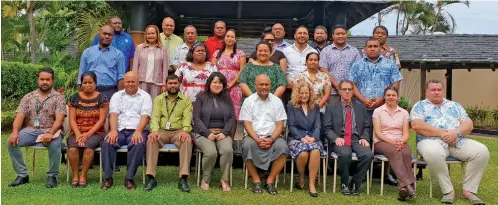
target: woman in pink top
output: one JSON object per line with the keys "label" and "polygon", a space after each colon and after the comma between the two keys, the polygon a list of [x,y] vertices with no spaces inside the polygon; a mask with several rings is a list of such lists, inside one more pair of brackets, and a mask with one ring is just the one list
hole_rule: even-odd
{"label": "woman in pink top", "polygon": [[235,30],[230,29],[226,32],[224,41],[220,50],[215,51],[213,54],[212,62],[216,64],[216,66],[221,73],[227,78],[228,84],[227,86],[229,90],[230,96],[234,106],[235,116],[238,121],[241,106],[242,96],[242,92],[240,88],[237,83],[239,76],[241,70],[245,67],[246,63],[246,57],[245,53],[241,50],[237,49],[236,36]]}
{"label": "woman in pink top", "polygon": [[164,91],[165,91],[164,83],[168,73],[168,55],[167,48],[164,48],[159,37],[159,30],[157,26],[153,25],[149,25],[145,30],[145,36],[146,42],[138,45],[135,51],[135,57],[133,62],[132,71],[138,73],[139,79],[139,87],[151,95],[152,99],[153,99]]}
{"label": "woman in pink top", "polygon": [[397,103],[399,98],[397,89],[390,86],[384,92],[385,104],[375,109],[372,117],[374,130],[375,153],[385,155],[388,159],[394,172],[397,176],[399,193],[399,199],[404,201],[408,197],[412,197],[416,194],[414,184],[416,180],[412,170],[412,163],[411,150],[407,143],[409,136],[409,115],[407,111],[397,105]]}

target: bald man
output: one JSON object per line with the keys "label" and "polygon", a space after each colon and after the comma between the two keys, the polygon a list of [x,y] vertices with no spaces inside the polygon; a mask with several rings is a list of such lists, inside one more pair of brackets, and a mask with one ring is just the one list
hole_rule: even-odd
{"label": "bald man", "polygon": [[257,92],[246,98],[242,106],[239,120],[243,121],[246,132],[247,133],[243,140],[243,158],[249,173],[253,181],[253,193],[262,193],[261,180],[258,173],[258,169],[267,171],[272,163],[270,174],[266,180],[266,184],[265,188],[270,194],[275,195],[277,191],[274,185],[275,180],[284,166],[288,149],[286,142],[282,137],[284,126],[284,122],[287,118],[282,102],[278,97],[270,93],[270,88],[271,82],[269,77],[265,74],[261,74],[256,77],[255,87]]}
{"label": "bald man", "polygon": [[110,189],[113,184],[113,180],[112,176],[116,157],[116,150],[123,146],[127,146],[127,164],[128,166],[124,185],[129,190],[135,190],[136,186],[133,180],[135,176],[138,167],[142,162],[146,147],[147,137],[149,133],[146,126],[152,113],[152,100],[149,94],[143,90],[139,88],[137,73],[131,71],[124,75],[124,89],[115,93],[112,97],[110,103],[110,115],[109,120],[110,128],[108,136],[106,136],[102,145],[102,163],[104,171],[104,182],[102,186],[104,190]]}
{"label": "bald man", "polygon": [[[205,45],[207,46],[209,52],[208,53],[212,54],[217,50],[221,49],[225,36],[226,32],[227,31],[225,22],[221,21],[217,21],[214,25],[214,31],[213,29],[214,36],[213,36],[209,38],[205,41]],[[212,56],[210,56],[209,61],[213,60],[212,59]]]}
{"label": "bald man", "polygon": [[[191,25],[189,25],[185,27],[184,32],[184,36],[185,42],[176,47],[173,52],[170,62],[170,66],[173,70],[174,71],[178,70],[177,69],[182,63],[186,62],[186,56],[190,48],[196,43],[197,35],[197,31],[195,27]],[[169,74],[173,74],[174,72],[173,72]]]}
{"label": "bald man", "polygon": [[277,23],[272,26],[272,33],[275,37],[274,42],[274,48],[277,50],[281,51],[287,47],[291,45],[291,44],[284,40],[285,36],[285,30],[282,24],[278,23]]}
{"label": "bald man", "polygon": [[173,54],[174,49],[184,42],[183,41],[179,36],[178,36],[173,33],[175,29],[175,22],[171,17],[167,17],[163,19],[162,26],[163,32],[160,34],[160,38],[164,47],[168,49],[168,52],[171,58]]}
{"label": "bald man", "polygon": [[[130,71],[133,64],[133,60],[135,52],[135,46],[132,38],[130,34],[126,33],[122,28],[122,21],[120,17],[116,16],[111,16],[107,21],[107,25],[111,26],[114,32],[112,40],[111,45],[119,50],[123,53],[125,61],[125,68]],[[91,46],[98,45],[100,41],[100,36],[98,33],[94,38],[93,42],[92,42]]]}
{"label": "bald man", "polygon": [[126,63],[125,57],[121,51],[111,45],[114,35],[114,29],[109,25],[104,25],[99,30],[99,39],[98,44],[85,49],[81,57],[78,78],[78,88],[81,84],[81,74],[88,71],[93,71],[97,76],[97,90],[110,99],[114,93],[119,89],[123,89],[122,79],[126,71],[125,61]]}

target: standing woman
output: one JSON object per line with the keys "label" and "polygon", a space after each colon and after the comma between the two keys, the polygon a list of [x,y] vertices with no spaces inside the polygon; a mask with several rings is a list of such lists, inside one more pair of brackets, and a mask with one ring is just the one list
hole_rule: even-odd
{"label": "standing woman", "polygon": [[237,49],[236,36],[235,30],[230,29],[226,32],[224,41],[220,50],[215,51],[213,55],[213,62],[221,73],[225,76],[227,81],[228,81],[227,86],[229,90],[230,97],[232,101],[235,112],[236,119],[238,119],[240,111],[242,98],[242,92],[237,82],[241,71],[246,65],[246,57],[245,53],[241,49]]}
{"label": "standing woman", "polygon": [[[93,161],[94,155],[94,151],[104,139],[104,126],[109,108],[109,100],[103,95],[96,90],[97,78],[94,72],[86,72],[81,75],[81,91],[71,96],[68,102],[69,110],[69,124],[72,131],[67,140],[68,148],[68,158],[73,174],[73,178],[71,183],[71,187],[87,187],[87,172]],[[81,175],[79,174],[80,156],[80,151],[83,151]]]}
{"label": "standing woman", "polygon": [[179,77],[181,86],[180,90],[183,94],[187,96],[194,102],[195,102],[197,94],[204,90],[207,78],[212,74],[210,73],[218,71],[216,65],[208,61],[210,55],[209,54],[207,48],[204,43],[196,43],[189,50],[186,57],[186,62],[181,64],[179,68],[176,70],[175,74]]}
{"label": "standing woman", "polygon": [[386,88],[384,92],[385,104],[375,109],[372,115],[374,131],[374,142],[375,144],[374,149],[375,153],[384,154],[388,159],[392,169],[397,176],[399,193],[399,199],[404,200],[408,197],[413,197],[416,193],[414,184],[416,179],[412,170],[412,163],[411,150],[407,142],[409,139],[409,115],[407,111],[397,105],[399,97],[397,89],[391,86]]}
{"label": "standing woman", "polygon": [[211,177],[211,173],[215,165],[219,152],[220,158],[220,166],[222,174],[220,181],[223,191],[228,191],[232,190],[228,182],[233,159],[232,137],[232,128],[235,124],[235,116],[233,106],[227,87],[227,79],[219,72],[213,72],[206,81],[206,89],[198,95],[193,107],[193,115],[195,138],[196,145],[203,153],[202,163],[203,177],[201,187],[205,191],[209,189],[209,185]]}
{"label": "standing woman", "polygon": [[[274,45],[275,37],[271,32],[271,26],[269,32],[264,32],[261,38],[262,41],[266,41],[267,42],[272,46],[272,50],[270,54],[270,61],[280,66],[283,72],[286,73],[287,67],[287,60],[285,56],[281,51],[274,49]],[[249,62],[253,62],[256,61],[257,57],[257,52],[255,51],[251,53],[250,57]]]}
{"label": "standing woman", "polygon": [[160,94],[165,91],[164,83],[168,73],[168,55],[167,48],[164,48],[159,37],[159,30],[157,26],[153,25],[149,25],[145,30],[145,36],[146,42],[138,45],[135,52],[135,58],[133,62],[132,70],[138,74],[139,78],[139,84],[140,88],[150,94],[153,99]]}
{"label": "standing woman", "polygon": [[262,74],[266,74],[270,78],[271,82],[270,89],[269,91],[275,95],[280,98],[285,90],[287,85],[286,77],[280,66],[270,61],[270,56],[273,50],[272,46],[268,42],[262,41],[256,45],[257,58],[254,62],[249,62],[243,70],[241,71],[239,79],[239,85],[241,89],[244,96],[247,97],[256,92],[255,85],[255,80],[258,75]]}
{"label": "standing woman", "polygon": [[319,62],[320,58],[318,54],[313,52],[306,55],[306,61],[307,71],[299,75],[296,81],[298,83],[303,82],[307,83],[311,85],[313,89],[315,97],[314,99],[316,104],[318,104],[320,108],[320,112],[323,113],[325,112],[325,108],[331,92],[331,83],[327,73],[321,72],[319,69]]}
{"label": "standing woman", "polygon": [[308,165],[309,173],[309,193],[313,198],[318,196],[315,186],[315,182],[320,164],[320,156],[327,156],[320,139],[320,129],[321,125],[320,116],[320,109],[314,100],[314,93],[310,84],[306,83],[297,83],[293,91],[291,102],[287,104],[288,127],[289,129],[288,140],[289,150],[290,154],[295,161],[299,176],[299,180],[296,184],[296,188],[303,189],[305,184],[305,173],[306,165]]}

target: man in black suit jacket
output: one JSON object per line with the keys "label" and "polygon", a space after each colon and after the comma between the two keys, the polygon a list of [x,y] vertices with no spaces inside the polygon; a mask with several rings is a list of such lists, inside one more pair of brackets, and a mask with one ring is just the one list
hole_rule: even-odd
{"label": "man in black suit jacket", "polygon": [[[348,80],[344,80],[339,84],[341,100],[332,104],[327,105],[323,120],[324,135],[332,146],[332,151],[337,154],[338,158],[337,168],[341,179],[341,192],[345,195],[360,195],[360,186],[364,178],[373,158],[373,154],[370,147],[371,120],[368,116],[366,109],[362,104],[352,102],[354,84]],[[353,151],[357,155],[358,161],[352,180],[349,181],[350,174],[349,169],[351,164]]]}

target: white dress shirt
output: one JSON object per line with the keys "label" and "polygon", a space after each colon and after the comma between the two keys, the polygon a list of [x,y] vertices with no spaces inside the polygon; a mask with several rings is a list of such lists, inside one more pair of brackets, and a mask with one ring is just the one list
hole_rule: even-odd
{"label": "white dress shirt", "polygon": [[252,122],[253,129],[260,138],[265,138],[273,133],[276,127],[276,121],[286,120],[287,116],[281,100],[277,97],[270,93],[266,100],[261,100],[256,92],[252,95],[245,99],[241,109],[239,120],[248,121]]}
{"label": "white dress shirt", "polygon": [[186,43],[183,43],[179,45],[179,46],[175,48],[173,52],[172,59],[170,59],[170,66],[174,65],[179,67],[182,63],[186,62],[186,57],[189,50],[189,49]]}
{"label": "white dress shirt", "polygon": [[116,92],[112,97],[110,103],[110,113],[118,113],[118,131],[125,129],[135,129],[139,126],[140,120],[143,115],[151,116],[152,112],[152,100],[150,95],[139,87],[137,93],[134,95],[129,95],[123,90]]}
{"label": "white dress shirt", "polygon": [[301,52],[297,49],[295,44],[293,44],[282,50],[284,51],[282,51],[286,57],[287,61],[287,80],[292,81],[294,82],[295,80],[299,75],[307,70],[306,63],[306,57],[309,53],[313,52],[318,53],[318,51],[307,44],[306,43],[306,48]]}

